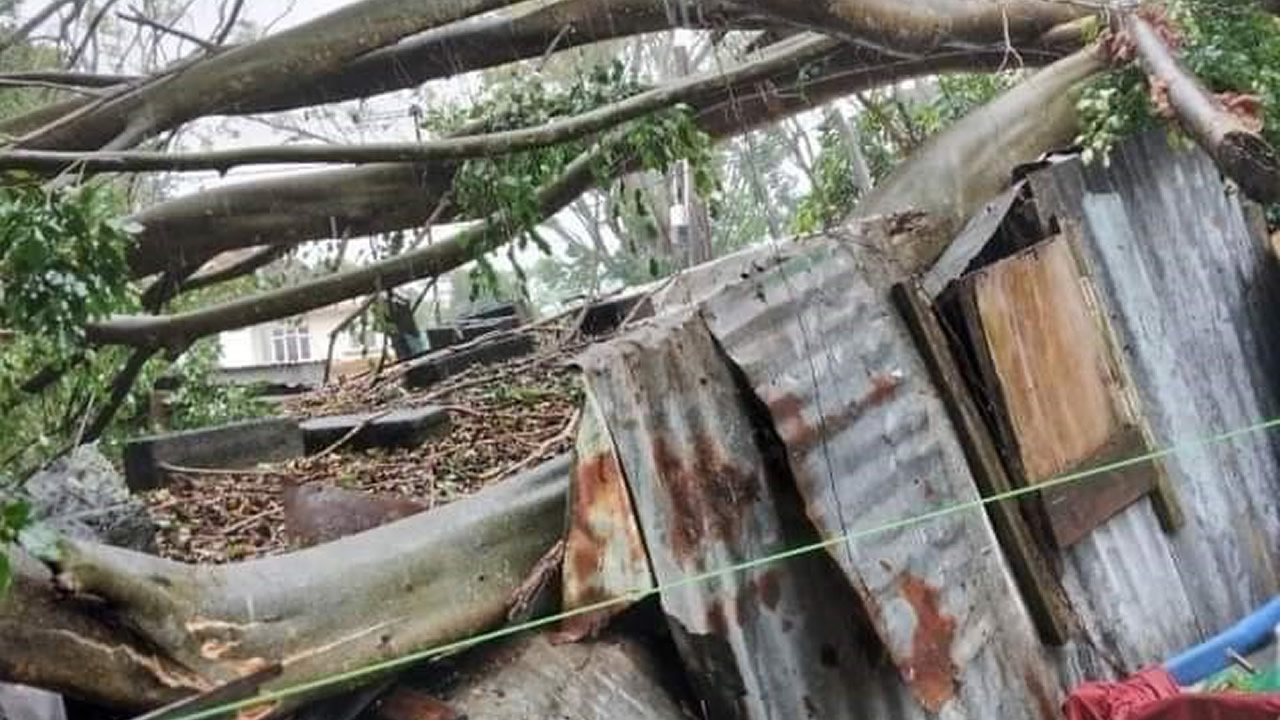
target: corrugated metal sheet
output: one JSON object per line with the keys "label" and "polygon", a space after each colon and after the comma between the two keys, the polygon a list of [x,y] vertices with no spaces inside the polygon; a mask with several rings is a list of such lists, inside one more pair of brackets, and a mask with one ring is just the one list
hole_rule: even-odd
{"label": "corrugated metal sheet", "polygon": [[[588,390],[575,444],[575,454],[570,487],[569,520],[562,577],[563,610],[570,611],[620,599],[654,586],[648,559],[622,469],[593,393]],[[620,602],[603,609],[571,616],[561,626],[564,639],[576,641],[592,636],[627,606]]]}
{"label": "corrugated metal sheet", "polygon": [[759,428],[726,360],[720,355],[707,328],[696,315],[685,313],[667,316],[608,344],[594,348],[582,359],[586,380],[611,431],[634,498],[655,575],[665,587],[660,599],[681,655],[705,705],[703,712],[711,718],[860,718],[864,700],[854,689],[872,671],[864,658],[856,623],[858,603],[826,556],[820,553],[712,578],[706,574],[811,542],[814,538],[790,479],[773,472],[760,443]]}
{"label": "corrugated metal sheet", "polygon": [[[890,303],[887,284],[896,274],[860,236],[809,241],[790,250],[775,269],[755,274],[704,303],[706,322],[767,407],[786,447],[809,516],[823,536],[836,537],[977,498],[976,488],[947,415],[907,330]],[[834,548],[832,554],[858,593],[900,676],[883,686],[860,683],[848,692],[865,698],[878,697],[907,717],[1049,718],[1056,715],[1058,693],[1037,636],[1022,605],[1008,600],[1017,595],[984,513],[970,512],[863,538]],[[902,701],[908,687],[916,702]]]}
{"label": "corrugated metal sheet", "polygon": [[[1174,152],[1157,132],[1121,146],[1108,169],[1071,162],[1030,178],[1041,214],[1077,228],[1082,239],[1082,252],[1136,389],[1141,410],[1159,447],[1245,426],[1280,414],[1276,369],[1280,364],[1280,282],[1265,238],[1252,231],[1237,194],[1224,186],[1214,165],[1200,152]],[[1180,453],[1165,462],[1168,475],[1186,510],[1186,527],[1171,537],[1162,534],[1148,507],[1132,507],[1069,553],[1065,582],[1077,610],[1099,646],[1127,669],[1159,661],[1210,633],[1218,632],[1275,595],[1280,564],[1280,506],[1272,500],[1280,495],[1280,437],[1270,434]],[[1083,669],[1064,657],[1063,674],[1074,680]]]}
{"label": "corrugated metal sheet", "polygon": [[[1184,530],[1168,537],[1145,500],[1125,510],[1063,553],[1063,585],[1080,623],[1073,640],[1054,650],[1043,648],[1021,604],[985,514],[974,511],[859,539],[809,563],[801,559],[667,591],[662,599],[689,665],[703,682],[703,695],[728,717],[919,718],[1056,718],[1063,693],[1082,680],[1116,676],[1163,660],[1253,610],[1276,592],[1280,552],[1280,438],[1259,436],[1170,458],[1165,467],[1188,512]],[[638,331],[592,352],[586,374],[622,464],[658,582],[685,581],[703,572],[777,551],[802,523],[784,517],[789,502],[825,537],[854,532],[978,497],[953,428],[904,326],[890,304],[886,285],[901,274],[865,237],[835,237],[744,253],[655,302],[665,314]],[[1280,359],[1280,273],[1262,238],[1250,234],[1242,209],[1203,155],[1173,155],[1157,136],[1124,146],[1108,171],[1063,162],[1030,178],[1040,208],[1082,239],[1081,250],[1144,416],[1160,446],[1250,424],[1280,413],[1280,382],[1271,379]],[[785,464],[769,461],[756,434],[767,415],[784,447]],[[868,622],[892,661],[879,665],[864,656],[875,640],[859,636],[859,622]]]}

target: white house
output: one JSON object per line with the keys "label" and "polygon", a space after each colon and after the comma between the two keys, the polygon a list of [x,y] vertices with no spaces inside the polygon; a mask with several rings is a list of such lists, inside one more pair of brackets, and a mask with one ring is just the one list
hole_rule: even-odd
{"label": "white house", "polygon": [[[223,333],[218,338],[221,349],[220,374],[222,380],[237,383],[264,382],[275,385],[317,385],[323,380],[331,333],[362,303],[356,299],[306,313],[298,317]],[[370,332],[362,337],[360,323],[356,322],[338,333],[334,341],[333,372],[339,375],[361,371],[376,362],[382,349],[382,335]]]}

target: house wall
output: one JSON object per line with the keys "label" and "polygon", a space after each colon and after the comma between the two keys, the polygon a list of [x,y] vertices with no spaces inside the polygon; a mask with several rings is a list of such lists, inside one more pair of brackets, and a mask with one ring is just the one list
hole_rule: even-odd
{"label": "house wall", "polygon": [[[274,324],[264,324],[219,334],[219,342],[222,349],[221,368],[230,370],[276,364],[271,360],[270,333]],[[305,317],[311,340],[311,361],[323,361],[327,353],[329,335],[356,306],[352,303],[345,303],[308,313]],[[366,350],[347,332],[339,333],[334,351],[335,360],[351,360],[360,358]],[[373,355],[380,351],[380,345],[368,348],[368,354]]]}

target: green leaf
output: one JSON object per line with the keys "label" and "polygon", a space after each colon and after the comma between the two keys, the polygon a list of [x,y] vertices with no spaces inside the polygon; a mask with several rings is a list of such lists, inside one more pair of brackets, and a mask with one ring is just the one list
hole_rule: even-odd
{"label": "green leaf", "polygon": [[0,597],[7,593],[11,585],[12,577],[10,561],[7,549],[0,549]]}
{"label": "green leaf", "polygon": [[29,502],[19,500],[6,503],[1,512],[0,510],[0,524],[14,531],[19,530],[27,525],[30,521],[31,514]]}

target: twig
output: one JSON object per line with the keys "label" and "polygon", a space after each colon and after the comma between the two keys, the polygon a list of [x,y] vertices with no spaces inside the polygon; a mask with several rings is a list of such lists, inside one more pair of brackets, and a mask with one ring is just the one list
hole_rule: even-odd
{"label": "twig", "polygon": [[147,27],[162,33],[169,34],[193,43],[207,52],[211,53],[217,50],[217,46],[199,37],[187,32],[144,16],[135,9],[132,14],[117,12],[116,16],[125,21]]}
{"label": "twig", "polygon": [[324,373],[322,385],[328,385],[330,380],[334,353],[338,335],[343,331],[354,321],[368,310],[377,298],[377,294],[369,294],[356,309],[339,322],[337,326],[329,333],[329,340]]}
{"label": "twig", "polygon": [[0,53],[1,53],[24,41],[42,24],[64,6],[76,0],[54,0],[36,13],[23,25],[12,34],[0,41]]}
{"label": "twig", "polygon": [[239,17],[244,5],[244,0],[235,0],[234,4],[230,12],[216,32],[210,42],[216,47],[222,46],[226,41],[239,19]]}
{"label": "twig", "polygon": [[130,392],[148,361],[158,352],[151,348],[140,348],[134,351],[114,381],[110,395],[106,403],[80,440],[91,442],[95,441],[104,433]]}
{"label": "twig", "polygon": [[272,506],[267,509],[245,518],[227,527],[223,531],[223,535],[231,535],[252,525],[262,519],[279,512],[279,508]]}
{"label": "twig", "polygon": [[313,458],[316,460],[321,459],[331,454],[348,442],[360,432],[372,423],[393,411],[390,409],[386,409],[368,416],[345,434],[339,439],[324,449]]}
{"label": "twig", "polygon": [[444,410],[478,418],[485,418],[487,414],[469,407],[461,405],[440,405],[439,407]]}
{"label": "twig", "polygon": [[275,470],[248,469],[210,468],[198,468],[182,466],[162,462],[157,465],[162,470],[174,474],[214,476],[218,475],[239,476],[265,476],[279,473],[281,471]]}
{"label": "twig", "polygon": [[481,482],[486,483],[501,477],[507,476],[524,468],[538,461],[556,445],[572,435],[573,431],[576,427],[581,414],[581,409],[575,411],[561,431],[555,436],[542,443],[535,451],[521,460],[507,467],[492,471],[481,477]]}

